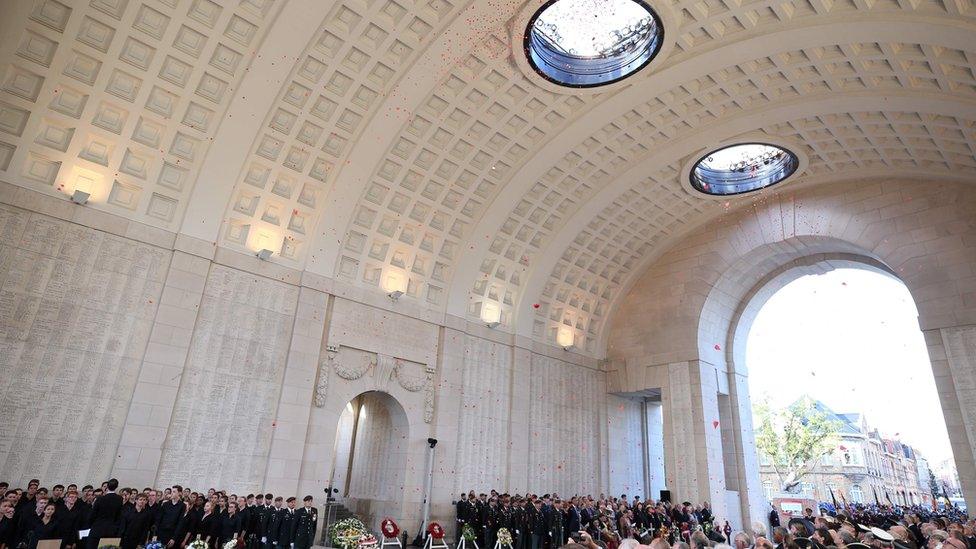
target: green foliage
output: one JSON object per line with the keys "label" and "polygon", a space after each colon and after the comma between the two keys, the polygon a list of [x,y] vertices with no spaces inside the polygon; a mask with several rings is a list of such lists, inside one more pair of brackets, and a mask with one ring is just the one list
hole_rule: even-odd
{"label": "green foliage", "polygon": [[804,396],[786,408],[773,410],[766,399],[756,404],[754,411],[759,424],[756,430],[756,443],[758,451],[768,458],[780,481],[780,489],[786,493],[799,484],[804,475],[814,468],[823,456],[832,452],[839,442],[840,422],[830,419],[828,415],[816,408],[814,400],[808,396]]}

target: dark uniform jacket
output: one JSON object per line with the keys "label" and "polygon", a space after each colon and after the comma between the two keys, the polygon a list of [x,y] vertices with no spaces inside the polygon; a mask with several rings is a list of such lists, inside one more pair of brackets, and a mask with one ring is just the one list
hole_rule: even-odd
{"label": "dark uniform jacket", "polygon": [[220,543],[223,544],[233,539],[234,539],[235,533],[239,538],[242,531],[242,517],[240,513],[235,513],[232,515],[229,513],[220,514],[220,536],[219,534]]}
{"label": "dark uniform jacket", "polygon": [[134,549],[140,545],[144,545],[147,541],[152,523],[152,513],[146,509],[138,511],[134,507],[126,509],[123,513],[121,529],[121,538],[120,549]]}
{"label": "dark uniform jacket", "polygon": [[88,547],[97,548],[99,539],[117,537],[120,525],[123,502],[121,496],[111,492],[98,497],[93,503],[90,516],[91,524],[91,530],[88,537]]}
{"label": "dark uniform jacket", "polygon": [[314,507],[303,507],[297,511],[298,517],[294,541],[296,549],[308,549],[313,546],[317,522],[317,509]]}
{"label": "dark uniform jacket", "polygon": [[174,539],[179,522],[185,511],[186,504],[180,502],[174,504],[170,499],[161,504],[156,519],[156,534],[159,541],[165,545],[172,539]]}
{"label": "dark uniform jacket", "polygon": [[282,511],[279,527],[278,537],[277,541],[279,546],[286,547],[295,542],[295,537],[298,520],[297,510],[287,508]]}
{"label": "dark uniform jacket", "polygon": [[278,543],[280,540],[280,528],[284,514],[288,510],[282,508],[272,507],[268,521],[267,532],[267,539],[269,543]]}

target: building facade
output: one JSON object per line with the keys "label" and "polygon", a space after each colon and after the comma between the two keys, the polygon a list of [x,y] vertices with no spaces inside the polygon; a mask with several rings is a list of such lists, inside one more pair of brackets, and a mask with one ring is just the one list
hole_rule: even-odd
{"label": "building facade", "polygon": [[[863,415],[858,413],[836,413],[818,400],[814,406],[840,425],[839,442],[833,451],[823,456],[813,468],[802,479],[795,493],[825,502],[874,503],[902,505],[931,504],[931,495],[928,486],[928,465],[913,447],[896,440],[884,438],[867,423]],[[780,480],[769,459],[760,454],[760,474],[764,495],[770,500],[779,494]]]}

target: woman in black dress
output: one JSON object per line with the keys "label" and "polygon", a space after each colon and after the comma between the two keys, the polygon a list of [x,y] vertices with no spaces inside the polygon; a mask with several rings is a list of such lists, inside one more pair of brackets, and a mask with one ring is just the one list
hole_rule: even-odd
{"label": "woman in black dress", "polygon": [[220,525],[220,534],[219,538],[221,547],[229,541],[236,539],[240,536],[242,529],[242,522],[240,514],[238,512],[238,505],[236,501],[229,501],[227,508],[227,513],[222,515]]}
{"label": "woman in black dress", "polygon": [[29,542],[28,549],[36,549],[38,541],[45,540],[61,540],[61,530],[58,522],[54,517],[56,506],[54,503],[47,503],[44,508],[42,514],[33,521],[30,526],[30,531],[27,538]]}
{"label": "woman in black dress", "polygon": [[203,514],[196,523],[196,527],[193,533],[194,539],[198,539],[206,542],[209,546],[213,547],[215,543],[217,522],[216,520],[217,516],[214,510],[214,504],[209,501],[204,504],[203,510]]}

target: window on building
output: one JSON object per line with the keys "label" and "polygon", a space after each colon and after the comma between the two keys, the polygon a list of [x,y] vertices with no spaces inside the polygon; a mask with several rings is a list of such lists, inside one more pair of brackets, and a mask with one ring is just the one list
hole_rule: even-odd
{"label": "window on building", "polygon": [[863,495],[862,490],[860,485],[854,484],[851,488],[850,495],[853,503],[863,503]]}
{"label": "window on building", "polygon": [[814,497],[814,487],[812,483],[807,482],[803,482],[801,485],[801,491],[802,495],[809,497]]}
{"label": "window on building", "polygon": [[771,500],[773,496],[773,486],[771,481],[764,481],[762,484],[763,488],[763,492],[766,499]]}
{"label": "window on building", "polygon": [[833,454],[831,453],[827,453],[822,456],[822,465],[830,467],[831,466],[833,466]]}
{"label": "window on building", "polygon": [[690,175],[692,187],[705,194],[725,196],[745,193],[772,186],[787,178],[795,172],[799,164],[797,156],[786,149],[773,145],[761,143],[743,143],[725,147],[711,152],[700,159],[693,167]]}
{"label": "window on building", "polygon": [[554,0],[544,4],[531,20],[525,33],[524,46],[531,66],[541,75],[552,82],[569,87],[592,87],[608,84],[625,78],[647,65],[661,49],[664,31],[658,15],[642,0]]}

